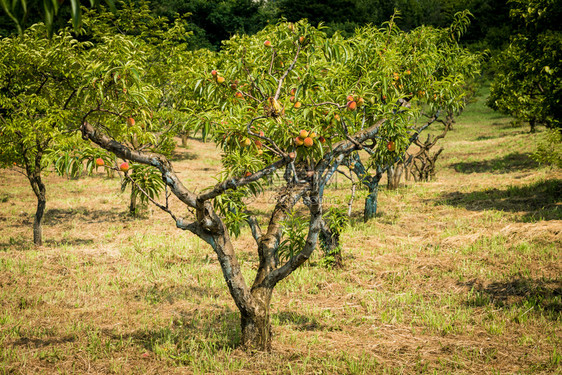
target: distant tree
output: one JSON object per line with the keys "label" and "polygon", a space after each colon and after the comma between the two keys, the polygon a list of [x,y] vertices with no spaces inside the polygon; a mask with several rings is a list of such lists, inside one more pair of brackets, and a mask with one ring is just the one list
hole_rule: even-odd
{"label": "distant tree", "polygon": [[562,108],[562,26],[560,22],[562,15],[562,9],[560,1],[547,0],[515,0],[510,3],[512,7],[511,16],[516,28],[517,32],[511,39],[509,47],[497,57],[495,70],[496,74],[492,83],[488,104],[491,108],[510,115],[518,119],[529,123],[531,132],[535,131],[536,125],[543,124],[551,128],[561,128]]}
{"label": "distant tree", "polygon": [[[391,135],[384,130],[378,135],[387,142],[385,146],[369,152],[370,157],[366,163],[357,154],[346,162],[350,170],[369,191],[365,200],[364,217],[365,221],[375,217],[377,206],[378,187],[384,173],[394,170],[394,165],[398,162],[407,161],[404,154],[411,144],[418,141],[419,133],[435,122],[443,122],[446,117],[460,112],[466,103],[465,99],[469,92],[468,84],[479,73],[480,57],[459,45],[458,40],[470,23],[468,11],[456,13],[454,20],[448,28],[438,29],[431,27],[420,27],[413,30],[404,38],[392,19],[388,26],[397,34],[393,39],[375,38],[371,40],[366,37],[362,38],[363,44],[362,48],[371,52],[367,61],[361,62],[373,74],[386,75],[384,83],[391,87],[400,95],[398,100],[391,101],[385,92],[381,92],[381,99],[394,107],[395,116],[393,125],[402,130]],[[435,172],[430,170],[439,154],[423,161],[426,170],[421,174],[429,176]],[[358,34],[364,32],[371,34],[376,33],[372,27],[366,27],[358,30]]]}
{"label": "distant tree", "polygon": [[487,0],[471,0],[464,2],[459,2],[473,14],[472,22],[462,39],[463,43],[480,49],[484,49],[488,48],[494,51],[496,50],[503,49],[508,45],[512,27],[509,17],[509,5],[507,1]]}

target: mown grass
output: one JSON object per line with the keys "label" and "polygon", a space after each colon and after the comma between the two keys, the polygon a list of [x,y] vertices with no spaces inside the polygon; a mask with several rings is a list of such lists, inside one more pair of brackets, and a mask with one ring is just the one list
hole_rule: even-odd
{"label": "mown grass", "polygon": [[[397,190],[380,190],[379,217],[363,224],[361,215],[363,190],[358,193],[349,227],[343,234],[345,269],[335,271],[321,266],[319,253],[275,289],[271,315],[274,337],[272,353],[247,353],[237,348],[240,341],[239,314],[228,293],[216,256],[204,242],[176,228],[170,218],[151,208],[138,219],[127,216],[127,194],[120,194],[118,180],[99,175],[72,180],[48,176],[48,203],[44,231],[46,246],[37,249],[30,243],[34,198],[24,179],[16,173],[2,170],[0,182],[0,373],[45,374],[59,373],[186,374],[270,374],[533,373],[562,373],[562,222],[560,217],[562,172],[537,165],[530,157],[537,136],[485,108],[481,96],[461,116],[445,140],[436,181],[414,184],[411,180]],[[198,189],[212,182],[212,176],[220,166],[218,154],[211,145],[192,139],[188,150],[179,149],[174,168]],[[235,242],[246,280],[254,278],[257,255],[247,227]],[[348,182],[339,181],[329,193],[328,202],[345,204],[349,198]],[[274,192],[268,192],[251,205],[264,214],[272,206]],[[172,201],[172,209],[183,213],[180,203]]]}

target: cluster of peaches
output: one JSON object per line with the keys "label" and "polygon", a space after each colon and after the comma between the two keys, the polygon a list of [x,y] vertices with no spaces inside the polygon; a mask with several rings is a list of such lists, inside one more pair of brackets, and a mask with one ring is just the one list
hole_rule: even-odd
{"label": "cluster of peaches", "polygon": [[308,131],[304,129],[300,131],[298,136],[294,139],[294,142],[297,147],[303,146],[308,148],[313,146],[316,139],[321,143],[325,143],[325,138],[321,136],[319,137],[318,138],[316,133],[312,131]]}

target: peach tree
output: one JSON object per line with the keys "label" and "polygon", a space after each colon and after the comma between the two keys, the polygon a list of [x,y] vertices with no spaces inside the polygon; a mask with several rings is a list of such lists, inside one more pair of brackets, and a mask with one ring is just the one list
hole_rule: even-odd
{"label": "peach tree", "polygon": [[[460,46],[457,41],[469,24],[469,13],[465,11],[456,14],[453,22],[449,28],[437,29],[430,27],[419,27],[407,33],[398,29],[393,19],[383,28],[366,27],[358,30],[355,37],[364,42],[360,50],[364,52],[361,63],[369,72],[382,101],[392,106],[395,116],[388,121],[398,121],[398,131],[389,123],[382,127],[378,139],[378,147],[368,150],[367,157],[360,157],[357,152],[344,162],[351,173],[356,175],[369,192],[365,200],[364,217],[365,221],[374,217],[377,210],[377,195],[379,183],[384,173],[393,171],[397,162],[408,163],[412,161],[406,157],[406,150],[414,143],[418,141],[420,134],[435,122],[445,124],[455,114],[459,113],[465,105],[470,83],[479,72],[480,55],[472,53]],[[365,78],[359,73],[353,78],[360,81]]]}
{"label": "peach tree", "polygon": [[[152,150],[169,156],[176,146],[172,136],[189,126],[189,116],[177,108],[186,107],[185,103],[190,97],[182,92],[184,77],[178,66],[183,66],[187,55],[185,42],[189,35],[181,18],[170,24],[166,19],[152,16],[146,1],[135,2],[127,1],[121,3],[120,9],[112,13],[101,9],[83,11],[80,38],[89,41],[90,47],[84,55],[88,62],[84,67],[84,87],[79,93],[83,104],[80,115],[83,121],[94,121],[105,126],[107,132],[134,149]],[[107,172],[116,171],[121,177],[121,191],[130,188],[129,212],[136,216],[140,205],[144,206],[149,200],[157,197],[164,187],[162,180],[151,169],[139,164],[124,163],[102,149],[91,147],[80,140],[81,148],[74,143],[65,148],[58,148],[53,154],[57,170],[74,176],[79,175],[85,166],[88,173],[103,167]]]}
{"label": "peach tree", "polygon": [[[434,78],[422,59],[432,59],[435,55],[427,54],[407,65],[399,64],[407,57],[394,44],[410,38],[422,47],[436,43],[430,34],[411,35],[400,31],[390,22],[383,31],[364,29],[348,40],[337,34],[329,38],[320,30],[302,21],[294,24],[284,22],[269,26],[254,36],[236,36],[224,43],[223,51],[206,62],[195,59],[186,70],[186,83],[201,100],[193,102],[192,110],[201,112],[200,117],[207,119],[210,136],[222,151],[223,168],[216,184],[201,191],[192,190],[179,179],[170,162],[164,155],[134,148],[124,141],[117,127],[109,128],[105,121],[84,121],[81,128],[83,137],[123,159],[149,166],[158,170],[168,190],[189,209],[180,214],[166,203],[152,202],[169,214],[178,228],[191,232],[209,244],[217,255],[228,289],[241,314],[242,346],[266,351],[271,348],[270,304],[274,287],[308,260],[317,246],[323,223],[324,198],[328,182],[346,158],[361,150],[366,152],[370,160],[391,160],[395,154],[387,145],[393,141],[399,149],[407,144],[412,118],[423,112],[415,106],[405,104],[415,96],[435,98],[426,105],[432,109],[440,101],[455,101],[440,93],[450,89]],[[259,260],[253,281],[249,284],[242,274],[231,237],[244,221],[250,226]],[[275,174],[279,174],[276,203],[268,214],[268,221],[262,224],[253,213],[247,198],[259,193],[265,184]],[[285,223],[298,207],[306,219],[304,236],[288,255],[280,256]],[[412,78],[400,80],[402,74]]]}
{"label": "peach tree", "polygon": [[82,53],[88,45],[75,41],[67,30],[57,33],[50,39],[45,39],[45,25],[37,24],[25,31],[21,37],[5,38],[0,41],[0,167],[11,168],[25,176],[28,180],[37,200],[37,205],[33,226],[33,240],[36,245],[43,245],[42,222],[47,200],[46,188],[43,178],[44,172],[48,168],[47,157],[51,150],[69,143],[71,136],[71,126],[77,122],[76,109],[80,104],[78,99],[82,81],[81,75],[84,64]]}
{"label": "peach tree", "polygon": [[[172,115],[167,111],[156,111],[159,115],[152,119],[153,113],[161,97],[161,91],[146,82],[141,74],[152,64],[146,43],[136,38],[118,34],[101,34],[98,40],[77,40],[68,29],[61,30],[48,39],[46,27],[40,23],[24,31],[21,37],[1,39],[0,59],[0,166],[13,169],[27,178],[37,199],[37,205],[33,227],[34,244],[42,245],[42,222],[47,200],[43,174],[53,166],[58,173],[77,176],[80,172],[86,159],[86,167],[91,170],[96,167],[96,162],[107,166],[113,163],[116,170],[119,166],[105,150],[89,147],[83,142],[76,142],[76,124],[88,116],[105,115],[108,121],[103,124],[107,129],[116,128],[121,136],[119,140],[128,142],[132,145],[165,149],[168,141],[164,124],[169,127]],[[152,180],[157,182],[149,184],[156,193],[160,179]]]}
{"label": "peach tree", "polygon": [[510,115],[518,119],[529,123],[531,132],[535,131],[536,125],[543,124],[550,128],[560,130],[562,126],[560,120],[562,116],[562,90],[561,57],[562,33],[559,22],[562,12],[558,3],[547,0],[515,0],[510,2],[511,9],[510,14],[512,20],[517,27],[517,32],[511,37],[509,47],[500,53],[496,60],[496,73],[493,80],[488,104],[491,108]]}

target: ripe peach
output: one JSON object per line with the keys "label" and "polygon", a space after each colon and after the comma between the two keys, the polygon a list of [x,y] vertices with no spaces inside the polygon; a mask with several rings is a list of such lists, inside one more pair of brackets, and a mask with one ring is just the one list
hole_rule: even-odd
{"label": "ripe peach", "polygon": [[127,120],[127,125],[130,126],[134,126],[135,124],[135,119],[131,117],[130,116]]}
{"label": "ripe peach", "polygon": [[392,152],[396,150],[395,149],[396,147],[394,142],[393,141],[389,141],[387,144],[387,149]]}
{"label": "ripe peach", "polygon": [[247,147],[249,147],[252,143],[252,141],[248,138],[244,138],[242,141],[242,146]]}
{"label": "ripe peach", "polygon": [[218,73],[217,71],[213,69],[211,72],[211,75],[214,77],[216,77]]}
{"label": "ripe peach", "polygon": [[302,106],[301,102],[297,101],[294,105],[295,110],[296,109],[298,109]]}
{"label": "ripe peach", "polygon": [[308,131],[303,129],[299,133],[299,137],[302,139],[304,139],[309,136],[309,132]]}
{"label": "ripe peach", "polygon": [[97,166],[103,166],[105,164],[103,159],[101,158],[97,158],[95,162]]}
{"label": "ripe peach", "polygon": [[266,47],[270,47],[271,46],[271,42],[268,40],[267,39],[264,43],[264,44]]}
{"label": "ripe peach", "polygon": [[349,111],[354,111],[357,107],[357,103],[354,101],[349,101],[346,106]]}
{"label": "ripe peach", "polygon": [[127,172],[129,169],[129,164],[127,162],[123,162],[119,167],[120,171],[125,172]]}
{"label": "ripe peach", "polygon": [[303,143],[306,148],[307,147],[312,147],[313,145],[313,139],[309,137],[308,137],[303,140]]}
{"label": "ripe peach", "polygon": [[295,159],[296,157],[296,153],[294,152],[290,152],[288,155],[290,159]]}
{"label": "ripe peach", "polygon": [[295,137],[294,142],[297,147],[298,147],[302,146],[304,142],[302,141],[304,140],[299,137]]}
{"label": "ripe peach", "polygon": [[217,77],[217,81],[220,85],[221,84],[225,82],[225,78],[221,76],[219,76]]}

